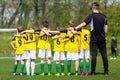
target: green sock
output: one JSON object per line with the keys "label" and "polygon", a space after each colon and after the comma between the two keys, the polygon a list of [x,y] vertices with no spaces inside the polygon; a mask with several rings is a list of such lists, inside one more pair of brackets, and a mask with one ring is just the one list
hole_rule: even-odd
{"label": "green sock", "polygon": [[50,64],[48,64],[48,72],[52,73],[51,72],[51,69],[52,65]]}
{"label": "green sock", "polygon": [[64,73],[64,65],[61,65],[61,72]]}
{"label": "green sock", "polygon": [[44,63],[41,63],[40,65],[41,73],[45,72],[44,71]]}
{"label": "green sock", "polygon": [[78,70],[76,70],[75,73],[78,73]]}
{"label": "green sock", "polygon": [[86,62],[86,72],[89,72],[90,62]]}
{"label": "green sock", "polygon": [[112,54],[112,58],[114,58],[114,54]]}
{"label": "green sock", "polygon": [[17,68],[18,64],[14,64],[13,72],[16,73]]}
{"label": "green sock", "polygon": [[67,63],[67,69],[70,74],[71,71],[71,60],[68,60]]}
{"label": "green sock", "polygon": [[56,64],[56,72],[59,73],[60,71],[60,64]]}
{"label": "green sock", "polygon": [[24,69],[24,64],[21,64],[20,67],[20,73],[23,73]]}
{"label": "green sock", "polygon": [[80,72],[83,72],[84,64],[85,63],[81,62],[79,64]]}

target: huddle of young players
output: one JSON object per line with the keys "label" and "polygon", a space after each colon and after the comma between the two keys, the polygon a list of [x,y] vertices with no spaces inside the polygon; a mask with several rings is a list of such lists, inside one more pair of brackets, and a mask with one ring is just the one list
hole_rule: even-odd
{"label": "huddle of young players", "polygon": [[[45,58],[47,60],[48,68],[48,76],[52,76],[52,72],[51,71],[52,67],[51,60],[52,56],[51,49],[51,45],[50,40],[53,39],[53,45],[54,57],[53,59],[56,63],[56,72],[55,76],[65,75],[64,70],[64,61],[67,60],[66,65],[67,63],[67,75],[70,76],[71,74],[71,61],[74,61],[75,65],[75,74],[73,75],[78,76],[79,74],[79,72],[78,71],[80,67],[80,76],[88,76],[89,69],[90,65],[89,59],[90,59],[89,45],[90,39],[90,31],[87,29],[83,28],[77,31],[74,30],[74,24],[72,20],[68,22],[68,28],[65,30],[61,30],[61,28],[57,28],[56,31],[51,31],[53,30],[48,29],[49,24],[48,21],[43,21],[42,26],[39,30],[34,30],[33,24],[32,23],[28,23],[28,29],[26,30],[21,26],[18,27],[18,32],[14,37],[14,38],[11,43],[12,47],[16,50],[16,54],[15,59],[14,69],[12,73],[12,75],[16,75],[16,71],[18,64],[19,61],[21,61],[20,70],[20,74],[21,76],[25,74],[23,74],[24,68],[24,62],[26,59],[26,75],[29,76],[35,76],[35,71],[34,73],[35,68],[36,50],[36,45],[39,51],[38,57],[40,58],[41,65],[40,63],[40,75],[43,76],[45,75],[44,66],[45,62]],[[84,60],[86,63],[86,68],[84,72],[84,69]],[[30,66],[31,68],[31,73],[30,70]],[[66,53],[66,58],[65,56]],[[37,45],[36,43],[37,41]]]}

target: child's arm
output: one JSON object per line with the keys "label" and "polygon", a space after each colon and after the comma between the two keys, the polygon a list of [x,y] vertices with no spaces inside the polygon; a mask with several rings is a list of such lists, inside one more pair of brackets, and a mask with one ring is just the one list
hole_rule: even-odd
{"label": "child's arm", "polygon": [[13,42],[10,43],[10,44],[13,49],[16,50],[16,48]]}
{"label": "child's arm", "polygon": [[66,37],[64,36],[53,36],[52,39],[64,38]]}

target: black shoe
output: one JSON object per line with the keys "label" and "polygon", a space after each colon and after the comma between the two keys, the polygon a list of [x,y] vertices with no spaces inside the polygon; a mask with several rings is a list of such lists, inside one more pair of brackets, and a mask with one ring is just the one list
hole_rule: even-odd
{"label": "black shoe", "polygon": [[95,72],[91,72],[91,75],[94,76],[95,74]]}
{"label": "black shoe", "polygon": [[107,76],[108,76],[108,72],[104,72],[104,75]]}

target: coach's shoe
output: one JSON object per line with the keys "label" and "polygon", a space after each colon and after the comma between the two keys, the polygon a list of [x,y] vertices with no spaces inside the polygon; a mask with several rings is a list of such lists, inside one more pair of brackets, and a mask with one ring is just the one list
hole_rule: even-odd
{"label": "coach's shoe", "polygon": [[68,71],[67,76],[70,76],[72,74],[69,72]]}
{"label": "coach's shoe", "polygon": [[75,76],[78,76],[78,73],[75,73]]}
{"label": "coach's shoe", "polygon": [[65,74],[66,73],[61,73],[61,76],[64,76]]}
{"label": "coach's shoe", "polygon": [[44,76],[46,74],[43,72],[39,74],[42,76]]}
{"label": "coach's shoe", "polygon": [[28,76],[30,76],[30,73],[25,74]]}
{"label": "coach's shoe", "polygon": [[50,72],[48,72],[48,76],[52,76],[52,73]]}
{"label": "coach's shoe", "polygon": [[56,73],[55,76],[60,76],[60,73]]}
{"label": "coach's shoe", "polygon": [[31,73],[31,76],[35,76],[36,74],[35,73]]}
{"label": "coach's shoe", "polygon": [[17,74],[14,72],[12,72],[11,75],[14,76]]}
{"label": "coach's shoe", "polygon": [[20,73],[20,76],[24,76],[24,73]]}

